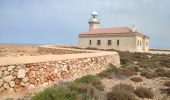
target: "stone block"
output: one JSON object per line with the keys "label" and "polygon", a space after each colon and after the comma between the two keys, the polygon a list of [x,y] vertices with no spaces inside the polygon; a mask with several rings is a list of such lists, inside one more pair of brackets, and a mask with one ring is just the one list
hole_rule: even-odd
{"label": "stone block", "polygon": [[19,69],[17,74],[17,78],[24,78],[26,74],[26,70],[23,69]]}

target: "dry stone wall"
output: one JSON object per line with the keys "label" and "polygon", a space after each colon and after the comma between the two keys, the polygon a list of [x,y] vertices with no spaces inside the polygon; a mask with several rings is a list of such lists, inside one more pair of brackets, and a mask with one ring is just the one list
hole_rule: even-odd
{"label": "dry stone wall", "polygon": [[111,63],[115,65],[119,65],[120,63],[118,54],[113,54],[115,55],[109,55],[86,58],[70,59],[69,59],[58,61],[54,61],[44,62],[34,63],[20,64],[10,65],[0,66],[0,94],[11,94],[15,92],[17,92],[28,89],[33,89],[39,86],[47,86],[51,84],[55,83],[55,84],[62,80],[70,81],[75,79],[76,78],[89,74],[93,74],[101,71],[107,68],[109,63]]}

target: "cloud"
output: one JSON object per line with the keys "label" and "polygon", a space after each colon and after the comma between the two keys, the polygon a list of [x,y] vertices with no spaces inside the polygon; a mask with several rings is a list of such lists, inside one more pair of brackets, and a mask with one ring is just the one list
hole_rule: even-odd
{"label": "cloud", "polygon": [[169,22],[170,18],[170,5],[169,7],[170,1],[168,0],[109,0],[51,0],[0,0],[0,42],[13,43],[14,40],[17,43],[55,43],[59,44],[66,43],[77,44],[78,40],[77,33],[88,30],[88,24],[87,22],[90,17],[90,13],[95,9],[98,11],[101,22],[101,27],[129,26],[130,28],[134,24],[136,24],[138,30],[143,33],[151,37],[151,47],[159,47],[170,48],[170,40],[168,39],[170,36]]}

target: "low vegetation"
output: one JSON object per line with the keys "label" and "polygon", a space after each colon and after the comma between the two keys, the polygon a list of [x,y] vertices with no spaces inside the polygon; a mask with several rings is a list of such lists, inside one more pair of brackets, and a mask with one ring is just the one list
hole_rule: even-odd
{"label": "low vegetation", "polygon": [[151,98],[151,100],[154,96],[153,92],[149,89],[147,88],[142,87],[138,87],[134,92],[138,97],[143,98]]}
{"label": "low vegetation", "polygon": [[[79,78],[70,83],[65,86],[50,88],[46,89],[42,92],[39,93],[35,96],[31,98],[34,100],[101,100],[100,96],[104,96],[105,97],[101,99],[104,100],[139,100],[136,98],[140,98],[142,99],[144,98],[155,99],[153,91],[151,91],[151,89],[143,87],[137,87],[136,89],[131,85],[121,83],[114,86],[110,92],[106,92],[104,88],[105,88],[101,81],[102,79],[102,82],[104,78],[110,79],[110,80],[114,78],[122,78],[119,80],[129,79],[134,82],[144,82],[146,81],[145,77],[148,80],[153,80],[156,78],[163,77],[162,79],[166,78],[164,79],[170,78],[170,69],[169,71],[170,65],[170,55],[163,55],[143,53],[142,53],[141,53],[119,52],[120,56],[121,66],[118,68],[111,64],[110,63],[109,68],[101,72],[96,75],[88,75],[81,78]],[[170,81],[167,81],[163,84],[167,87],[162,89],[160,90],[162,91],[168,95],[170,95]],[[94,48],[87,48],[90,49],[96,49]],[[141,84],[139,83],[134,83],[137,84]]]}
{"label": "low vegetation", "polygon": [[134,87],[130,85],[124,84],[117,84],[119,85],[115,85],[112,90],[112,91],[107,94],[107,98],[109,98],[106,100],[137,100],[134,96],[133,91],[134,93]]}

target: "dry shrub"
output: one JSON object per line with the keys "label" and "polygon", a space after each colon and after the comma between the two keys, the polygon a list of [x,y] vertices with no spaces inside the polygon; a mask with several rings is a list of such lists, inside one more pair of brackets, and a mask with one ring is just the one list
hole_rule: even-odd
{"label": "dry shrub", "polygon": [[151,72],[143,71],[142,73],[141,71],[141,76],[142,76],[148,79],[153,79],[154,77],[153,73]]}
{"label": "dry shrub", "polygon": [[132,80],[134,82],[140,82],[144,81],[140,78],[138,77],[134,77],[129,79]]}
{"label": "dry shrub", "polygon": [[134,91],[134,87],[130,85],[124,84],[117,84],[119,85],[115,85],[110,93],[107,94],[107,98],[109,98],[106,100],[138,100],[134,97],[133,93]]}
{"label": "dry shrub", "polygon": [[154,96],[153,92],[149,89],[147,88],[142,87],[138,87],[134,92],[138,97],[143,98],[151,98],[151,100]]}
{"label": "dry shrub", "polygon": [[170,87],[170,81],[166,81],[168,82],[165,82],[165,86]]}

